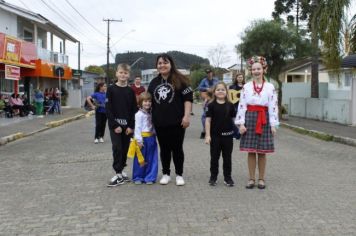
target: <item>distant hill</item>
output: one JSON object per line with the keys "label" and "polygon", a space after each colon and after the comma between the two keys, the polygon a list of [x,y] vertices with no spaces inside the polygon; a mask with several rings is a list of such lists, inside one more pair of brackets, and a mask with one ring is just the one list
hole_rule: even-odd
{"label": "distant hill", "polygon": [[[128,52],[126,53],[122,53],[116,54],[115,60],[115,64],[124,63],[130,64],[130,65],[140,58],[143,57],[138,63],[134,65],[134,68],[137,68],[141,70],[148,69],[156,68],[155,62],[156,58],[160,53],[135,52]],[[173,57],[174,60],[178,69],[190,69],[194,65],[208,65],[210,64],[208,59],[195,55],[177,51],[169,51],[168,54]]]}

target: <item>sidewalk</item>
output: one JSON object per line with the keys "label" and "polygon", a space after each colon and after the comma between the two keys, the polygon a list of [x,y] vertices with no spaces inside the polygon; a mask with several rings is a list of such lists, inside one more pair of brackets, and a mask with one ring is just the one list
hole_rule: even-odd
{"label": "sidewalk", "polygon": [[44,116],[43,118],[38,118],[36,115],[24,117],[6,118],[0,118],[0,145],[3,145],[14,140],[31,135],[36,133],[41,132],[50,128],[58,126],[71,121],[83,118],[88,114],[88,115],[92,114],[87,112],[81,108],[62,108],[62,114],[56,114]]}
{"label": "sidewalk", "polygon": [[354,126],[343,125],[335,123],[319,121],[317,120],[308,119],[297,117],[288,117],[288,120],[281,120],[282,127],[286,127],[301,133],[308,134],[315,137],[328,141],[334,141],[353,146],[356,146],[356,127]]}

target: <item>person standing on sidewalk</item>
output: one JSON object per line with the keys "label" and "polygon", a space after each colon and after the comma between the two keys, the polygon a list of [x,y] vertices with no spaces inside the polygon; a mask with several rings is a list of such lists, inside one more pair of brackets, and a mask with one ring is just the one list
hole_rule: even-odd
{"label": "person standing on sidewalk", "polygon": [[135,124],[135,114],[138,108],[137,107],[136,97],[132,89],[128,85],[128,81],[130,74],[130,66],[126,64],[119,64],[116,72],[117,82],[113,84],[107,89],[106,100],[106,109],[108,120],[111,140],[112,144],[113,160],[113,168],[116,173],[111,179],[107,187],[112,187],[117,186],[129,181],[127,174],[123,170],[126,165],[127,155],[131,138],[132,136]]}
{"label": "person standing on sidewalk", "polygon": [[[101,82],[97,84],[97,85],[94,93],[86,98],[87,102],[92,109],[95,110],[95,132],[94,143],[96,144],[100,143],[104,143],[104,139],[106,124],[107,119],[105,105],[106,95],[107,85],[103,82]],[[92,102],[95,101],[94,103]]]}
{"label": "person standing on sidewalk", "polygon": [[36,110],[36,114],[39,118],[43,118],[43,111],[44,99],[44,95],[40,89],[36,89],[35,91],[35,95],[34,98]]}
{"label": "person standing on sidewalk", "polygon": [[206,131],[205,139],[205,143],[210,145],[210,153],[211,157],[210,166],[210,172],[211,174],[209,182],[211,186],[216,186],[219,169],[219,161],[220,155],[222,152],[223,162],[223,166],[224,184],[230,187],[235,186],[231,176],[231,158],[233,147],[233,123],[236,113],[233,104],[229,101],[227,96],[228,90],[226,84],[223,82],[218,82],[213,89],[213,96],[212,100],[208,105],[206,114],[205,133]]}
{"label": "person standing on sidewalk", "polygon": [[255,187],[256,155],[258,160],[258,169],[259,173],[258,188],[264,190],[265,186],[266,153],[274,153],[274,142],[273,137],[276,133],[276,129],[279,125],[278,110],[278,102],[276,90],[275,91],[274,85],[264,80],[264,73],[266,73],[267,67],[267,63],[264,57],[260,56],[255,56],[248,60],[248,65],[252,75],[252,80],[244,85],[241,94],[238,113],[236,117],[235,124],[239,126],[239,130],[241,135],[240,146],[240,150],[248,152],[248,158],[249,180],[246,188],[251,189]]}
{"label": "person standing on sidewalk", "polygon": [[165,185],[169,183],[171,179],[170,174],[170,165],[172,157],[175,166],[176,178],[176,185],[181,186],[185,184],[183,177],[184,153],[183,146],[185,130],[190,124],[190,115],[193,98],[193,92],[190,86],[189,79],[178,71],[174,62],[171,56],[167,54],[160,54],[156,60],[156,65],[159,75],[151,81],[148,88],[148,92],[152,94],[153,98],[152,107],[152,119],[156,132],[160,147],[160,153],[163,175],[160,181],[160,184]]}

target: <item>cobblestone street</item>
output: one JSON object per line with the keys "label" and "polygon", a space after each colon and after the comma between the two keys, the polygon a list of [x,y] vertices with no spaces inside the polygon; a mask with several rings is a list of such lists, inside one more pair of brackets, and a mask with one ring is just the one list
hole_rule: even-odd
{"label": "cobblestone street", "polygon": [[[246,190],[247,172],[246,154],[238,151],[238,141],[235,142],[233,157],[233,177],[236,184],[233,188],[224,187],[221,170],[217,187],[208,186],[209,170],[209,147],[199,138],[200,130],[199,116],[195,114],[192,118],[192,125],[186,133],[185,146],[186,157],[184,175],[187,184],[183,187],[176,187],[174,181],[165,187],[158,184],[152,186],[128,184],[113,188],[107,188],[106,183],[113,176],[112,166],[111,146],[108,133],[104,144],[93,144],[93,117],[70,123],[0,147],[0,235],[246,235],[338,235],[356,235],[356,148],[332,142],[327,142],[298,134],[283,128],[279,129],[276,140],[276,153],[268,157],[266,180],[267,188],[263,190]],[[128,160],[127,172],[131,174],[132,161]]]}

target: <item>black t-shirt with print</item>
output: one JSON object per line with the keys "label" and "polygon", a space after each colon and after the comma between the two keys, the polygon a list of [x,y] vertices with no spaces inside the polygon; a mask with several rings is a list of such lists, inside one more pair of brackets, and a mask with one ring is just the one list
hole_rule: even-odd
{"label": "black t-shirt with print", "polygon": [[184,103],[187,101],[193,102],[193,92],[191,87],[182,85],[181,89],[174,89],[170,79],[164,80],[160,75],[151,81],[148,88],[148,92],[152,95],[152,120],[153,124],[157,127],[165,127],[179,125],[181,124],[184,113]]}
{"label": "black t-shirt with print", "polygon": [[206,117],[210,117],[211,119],[211,123],[210,130],[211,136],[232,136],[233,134],[233,119],[235,116],[236,112],[233,104],[229,102],[225,102],[224,104],[220,104],[215,101],[210,102],[208,106],[206,113]]}

